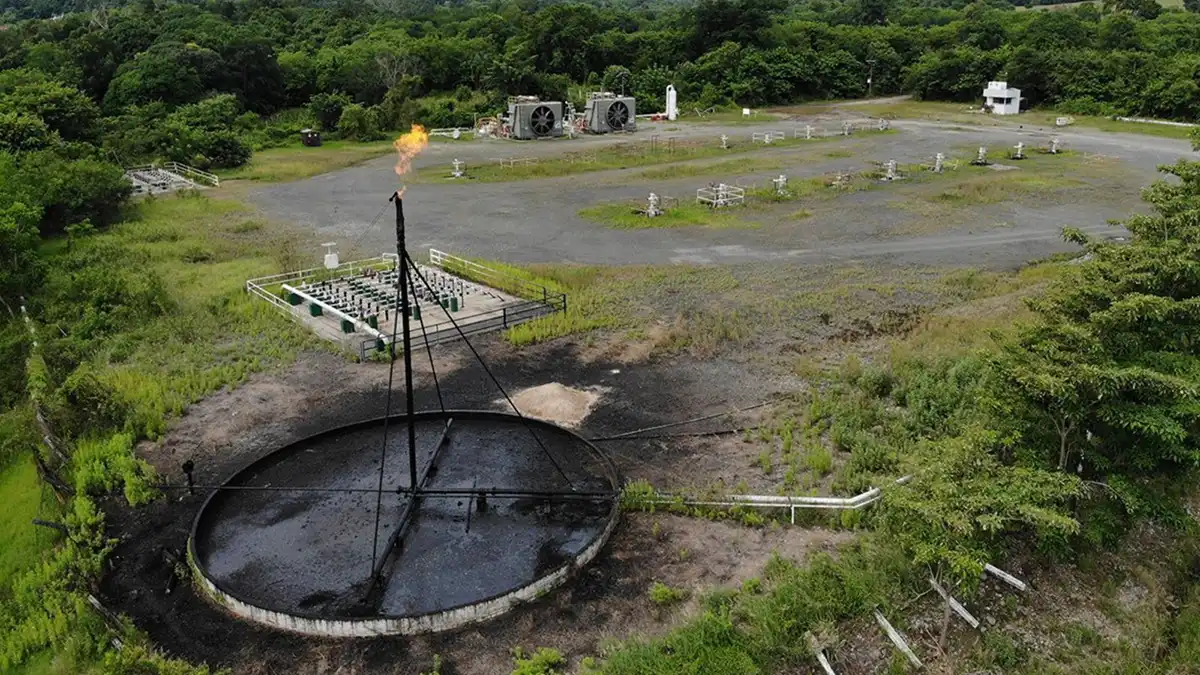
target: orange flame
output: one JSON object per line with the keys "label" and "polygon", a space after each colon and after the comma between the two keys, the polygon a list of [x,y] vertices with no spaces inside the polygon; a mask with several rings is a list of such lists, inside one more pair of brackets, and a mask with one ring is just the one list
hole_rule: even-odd
{"label": "orange flame", "polygon": [[[393,145],[398,154],[394,172],[399,176],[403,176],[411,170],[412,163],[416,156],[428,146],[429,137],[424,127],[413,123],[410,132],[403,134],[394,141]],[[401,197],[404,193],[407,186],[401,186],[398,192]]]}

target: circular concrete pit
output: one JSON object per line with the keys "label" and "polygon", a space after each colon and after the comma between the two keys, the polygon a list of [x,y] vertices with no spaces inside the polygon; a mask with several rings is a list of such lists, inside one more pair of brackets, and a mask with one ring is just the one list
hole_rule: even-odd
{"label": "circular concrete pit", "polygon": [[[382,493],[377,491],[384,427],[382,419],[332,429],[280,449],[248,465],[208,498],[195,521],[189,545],[190,562],[209,595],[238,616],[284,629],[312,634],[351,636],[415,633],[444,630],[491,618],[560,584],[573,570],[595,557],[616,524],[618,475],[607,457],[583,438],[558,426],[505,413],[449,411],[415,415],[418,486],[457,494],[422,496],[408,514],[411,496],[406,416],[395,416],[389,421]],[[580,492],[595,496],[530,496],[537,493]],[[479,491],[494,490],[480,505]],[[380,502],[378,533],[375,527],[377,498]],[[373,577],[373,547],[379,573]],[[520,496],[502,495],[505,490],[526,493]]]}

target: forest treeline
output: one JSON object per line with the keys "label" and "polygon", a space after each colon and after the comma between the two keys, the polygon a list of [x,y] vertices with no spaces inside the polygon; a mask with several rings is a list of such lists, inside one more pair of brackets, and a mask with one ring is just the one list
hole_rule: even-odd
{"label": "forest treeline", "polygon": [[14,20],[0,29],[0,152],[17,153],[90,142],[99,158],[122,164],[165,158],[217,169],[245,163],[254,149],[295,140],[297,130],[310,124],[360,140],[416,122],[434,126],[471,125],[476,115],[495,113],[510,93],[582,101],[587,89],[604,86],[633,93],[644,111],[662,109],[665,86],[673,82],[688,108],[727,104],[754,106],[904,92],[931,99],[977,101],[984,82],[1002,76],[1021,88],[1030,104],[1052,104],[1068,111],[1193,119],[1200,108],[1200,17],[1189,11],[1162,11],[1154,0],[1124,0],[1054,12],[1019,12],[1002,0],[953,7],[909,0],[703,0],[697,3],[587,4],[510,0],[443,6],[406,2],[312,4],[293,0],[251,0],[180,3],[145,2],[73,12],[51,19]]}
{"label": "forest treeline", "polygon": [[[627,4],[543,3],[508,0],[442,6],[411,0],[316,4],[293,0],[248,0],[187,3],[142,0],[117,7],[80,6],[60,17],[0,22],[0,249],[0,311],[12,319],[20,297],[35,294],[42,278],[35,249],[42,235],[83,233],[112,223],[129,194],[120,166],[169,159],[207,168],[238,167],[257,149],[296,142],[299,129],[314,125],[333,137],[366,140],[417,121],[433,127],[470,125],[478,114],[494,114],[511,93],[581,101],[590,88],[625,90],[637,96],[641,111],[662,109],[666,84],[676,85],[684,110],[726,104],[755,106],[908,92],[924,98],[975,102],[986,80],[1006,76],[1033,105],[1045,104],[1080,113],[1119,113],[1195,120],[1200,103],[1200,14],[1162,9],[1151,0],[1122,0],[1052,12],[1021,12],[999,0],[956,7],[909,0],[703,0],[693,3],[636,2]],[[21,343],[16,329],[0,335],[0,355],[11,356]],[[0,406],[22,396],[18,385],[0,392]],[[19,383],[19,357],[0,360]]]}

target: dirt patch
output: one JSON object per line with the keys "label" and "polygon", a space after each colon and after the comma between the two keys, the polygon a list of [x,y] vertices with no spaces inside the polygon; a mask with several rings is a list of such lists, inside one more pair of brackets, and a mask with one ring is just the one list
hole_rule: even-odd
{"label": "dirt patch", "polygon": [[[605,392],[604,388],[594,387],[589,390],[574,389],[557,382],[553,382],[521,390],[511,396],[512,402],[521,414],[572,428],[578,427],[586,418]],[[496,404],[504,404],[503,399]]]}
{"label": "dirt patch", "polygon": [[[559,649],[575,663],[611,641],[651,638],[666,633],[678,621],[698,612],[703,595],[716,588],[738,587],[744,580],[758,576],[773,554],[800,561],[813,552],[832,549],[853,537],[850,533],[816,529],[784,528],[753,528],[663,514],[633,514],[625,517],[605,561],[584,571],[584,584],[558,594],[537,612],[523,612],[504,628],[497,625],[459,635],[453,648],[440,652],[455,673],[489,675],[511,671],[511,659],[505,649],[520,645],[527,651],[540,646]],[[657,581],[685,592],[688,599],[676,606],[661,607],[649,599],[649,589]],[[591,594],[601,583],[610,586],[602,598]],[[431,638],[426,649],[435,649]]]}

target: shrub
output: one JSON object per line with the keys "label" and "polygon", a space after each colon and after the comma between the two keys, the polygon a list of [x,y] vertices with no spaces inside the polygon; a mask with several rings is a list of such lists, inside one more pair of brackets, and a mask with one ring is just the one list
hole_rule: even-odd
{"label": "shrub", "polygon": [[668,606],[683,600],[687,595],[684,590],[673,588],[659,581],[655,581],[651,587],[648,594],[653,603],[660,606]]}
{"label": "shrub", "polygon": [[514,667],[511,675],[560,675],[559,667],[565,665],[566,661],[560,651],[550,648],[538,648],[534,654],[526,656],[521,648],[513,648]]}
{"label": "shrub", "polygon": [[322,130],[331,131],[336,130],[344,108],[352,104],[350,97],[341,93],[318,93],[311,98],[308,106],[310,113]]}
{"label": "shrub", "polygon": [[349,140],[362,141],[378,140],[383,137],[379,130],[374,114],[370,111],[357,104],[352,104],[344,107],[337,123],[337,128],[342,137]]}

